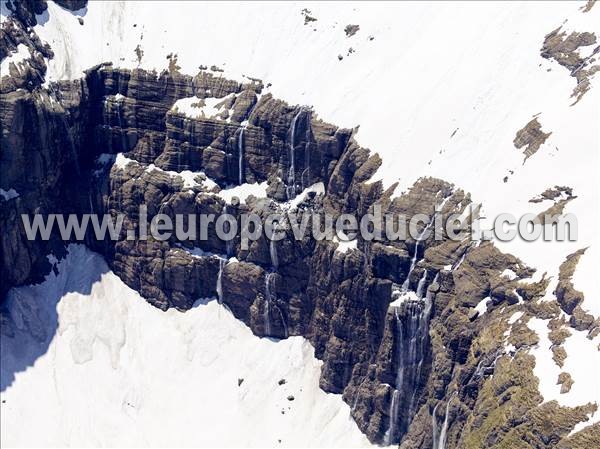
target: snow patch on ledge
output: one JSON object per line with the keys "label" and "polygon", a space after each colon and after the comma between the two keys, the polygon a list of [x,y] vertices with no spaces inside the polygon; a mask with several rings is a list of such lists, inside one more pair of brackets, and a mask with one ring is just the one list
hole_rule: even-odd
{"label": "snow patch on ledge", "polygon": [[127,157],[122,153],[118,153],[114,161],[114,165],[118,168],[120,169],[124,169],[128,164],[132,163],[136,163],[138,162],[134,160]]}
{"label": "snow patch on ledge", "polygon": [[229,122],[231,115],[231,111],[227,108],[224,107],[224,103],[237,95],[233,94],[233,93],[221,98],[208,97],[203,99],[196,97],[188,97],[177,100],[174,104],[171,110],[185,115],[190,118],[217,118],[224,112],[229,112],[228,117],[226,121]]}
{"label": "snow patch on ledge", "polygon": [[423,301],[423,299],[418,297],[416,293],[412,291],[402,291],[398,289],[392,290],[392,298],[396,298],[387,306],[390,308],[397,308],[401,306],[404,302],[411,301]]}
{"label": "snow patch on ledge", "polygon": [[487,307],[489,302],[491,302],[491,298],[489,296],[487,297],[482,299],[474,308],[478,313],[480,317],[481,316],[487,312]]}
{"label": "snow patch on ledge", "polygon": [[[189,189],[201,186],[205,187],[209,190],[214,188],[218,185],[202,172],[193,172],[189,170],[184,170],[180,172],[165,170],[158,167],[153,164],[149,164],[147,168],[146,167],[146,172],[158,171],[166,174],[173,178],[174,177],[178,177],[182,179],[183,183],[182,189]],[[199,182],[195,179],[200,176],[201,181]]]}
{"label": "snow patch on ledge", "polygon": [[[145,172],[150,173],[154,171],[158,171],[166,174],[172,178],[179,177],[183,182],[182,190],[189,189],[196,187],[203,187],[209,190],[216,188],[217,184],[202,171],[197,172],[193,172],[189,170],[183,170],[180,172],[169,170],[165,170],[151,163],[145,168]],[[101,173],[107,165],[114,161],[114,166],[120,169],[124,169],[131,163],[142,165],[137,161],[129,158],[122,153],[118,153],[114,155],[103,153],[98,157],[96,161],[100,168],[94,171],[95,175]],[[200,181],[196,180],[199,176]]]}
{"label": "snow patch on ledge", "polygon": [[504,277],[510,280],[513,280],[517,278],[517,277],[516,273],[512,270],[507,268],[502,272],[500,276]]}
{"label": "snow patch on ledge", "polygon": [[259,198],[263,198],[267,197],[267,191],[268,185],[267,181],[260,183],[246,183],[222,190],[216,194],[228,203],[231,203],[233,198],[237,197],[240,201],[245,202],[251,195]]}
{"label": "snow patch on ledge", "polygon": [[281,206],[287,209],[292,210],[297,208],[299,204],[301,204],[307,197],[309,193],[324,194],[325,192],[325,187],[323,182],[318,182],[305,189],[299,194],[294,198],[287,203],[285,203]]}

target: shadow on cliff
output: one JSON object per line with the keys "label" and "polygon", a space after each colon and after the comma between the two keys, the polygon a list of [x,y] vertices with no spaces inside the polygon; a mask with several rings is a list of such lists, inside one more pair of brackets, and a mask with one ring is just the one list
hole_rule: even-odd
{"label": "shadow on cliff", "polygon": [[[85,17],[88,11],[87,5],[83,6],[78,9],[70,9],[60,4],[56,3],[56,6],[65,11],[71,14],[77,18],[81,18]],[[36,19],[37,25],[44,26],[50,20],[50,15],[48,9],[46,9],[39,14],[36,14]],[[6,14],[3,8],[2,14],[7,16],[10,11],[6,10]],[[79,5],[75,5],[72,7],[76,7]]]}
{"label": "shadow on cliff", "polygon": [[68,255],[60,261],[56,260],[52,271],[42,283],[10,289],[0,310],[0,392],[4,392],[15,380],[17,373],[23,372],[34,365],[38,359],[47,353],[51,342],[56,334],[59,325],[57,309],[61,300],[67,295],[74,294],[89,296],[93,287],[109,269],[103,258],[82,245],[69,245]]}

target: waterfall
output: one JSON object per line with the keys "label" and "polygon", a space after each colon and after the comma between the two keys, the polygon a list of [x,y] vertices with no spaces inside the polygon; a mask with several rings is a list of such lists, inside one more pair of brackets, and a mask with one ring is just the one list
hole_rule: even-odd
{"label": "waterfall", "polygon": [[269,249],[272,267],[276,270],[277,270],[279,264],[278,261],[278,256],[277,251],[276,244],[275,240],[271,239],[269,245]]}
{"label": "waterfall", "polygon": [[282,311],[281,312],[281,308],[275,304],[275,307],[279,314],[283,326],[284,334],[284,338],[288,338],[289,334],[288,327]]}
{"label": "waterfall", "polygon": [[272,282],[279,266],[277,249],[275,240],[271,239],[269,243],[269,247],[272,269],[265,277],[265,303],[263,315],[264,322],[265,334],[268,336],[272,334],[271,319],[270,315],[271,311],[271,306],[279,314],[283,328],[285,338],[288,338],[288,329],[285,317],[281,309],[274,300],[273,295]]}
{"label": "waterfall", "polygon": [[423,274],[418,283],[416,293],[419,298],[423,298],[423,293],[427,276],[427,270],[424,270]]}
{"label": "waterfall", "polygon": [[219,269],[217,279],[217,283],[216,287],[218,303],[221,304],[223,303],[222,282],[222,273],[227,261],[223,258],[219,258]]}
{"label": "waterfall", "polygon": [[395,390],[392,395],[392,399],[390,407],[390,422],[388,430],[385,436],[386,444],[389,445],[393,444],[395,439],[395,435],[397,432],[397,418],[399,410],[399,400],[400,392],[399,390]]}
{"label": "waterfall", "polygon": [[[226,247],[226,252],[227,258],[230,258],[233,254],[234,250],[233,249],[233,239],[229,239],[225,241]],[[222,213],[223,215],[227,215],[228,214],[228,210],[227,203],[225,203],[223,207]]]}
{"label": "waterfall", "polygon": [[289,166],[287,180],[287,186],[286,191],[288,201],[289,200],[294,197],[296,192],[295,177],[295,138],[297,122],[299,118],[303,111],[301,107],[300,110],[297,112],[292,120],[290,129],[289,156]]}
{"label": "waterfall", "polygon": [[367,377],[365,376],[359,385],[358,389],[355,391],[355,395],[351,409],[351,411],[354,411],[355,410],[358,403],[359,397],[359,396],[358,392],[364,383],[367,379]]}
{"label": "waterfall", "polygon": [[438,443],[437,424],[437,419],[436,415],[437,409],[440,404],[439,400],[434,407],[431,418],[432,426],[432,449],[437,449],[438,447]]}
{"label": "waterfall", "polygon": [[400,398],[401,392],[396,389],[392,395],[392,400],[390,406],[390,420],[389,427],[385,435],[385,441],[388,446],[396,442],[396,437],[398,426],[398,419]]}
{"label": "waterfall", "polygon": [[[233,240],[228,238],[225,242],[226,248],[226,257],[219,256],[219,269],[217,279],[217,283],[216,287],[218,303],[223,304],[222,279],[223,270],[229,259],[233,254]],[[228,213],[228,206],[225,202],[221,214],[226,216]],[[229,229],[226,230],[229,232]]]}
{"label": "waterfall", "polygon": [[265,296],[264,315],[263,317],[264,321],[264,325],[265,335],[269,336],[272,332],[271,327],[270,313],[270,309],[272,301],[272,294],[271,285],[274,278],[275,273],[278,267],[278,263],[277,250],[274,239],[270,239],[269,244],[269,250],[271,261],[272,271],[266,274],[265,279]]}
{"label": "waterfall", "polygon": [[[127,137],[125,133],[123,124],[122,119],[122,115],[123,101],[124,97],[120,96],[116,98],[117,104],[117,110],[116,108],[119,130],[121,137],[121,146],[122,144],[121,152],[128,152]],[[180,169],[180,161],[179,163],[178,169]]]}
{"label": "waterfall", "polygon": [[461,256],[461,258],[454,264],[452,268],[453,270],[458,269],[465,259],[467,254],[471,248],[472,244],[469,244],[465,249],[465,250]]}
{"label": "waterfall", "polygon": [[117,100],[117,106],[116,110],[118,125],[121,130],[123,128],[122,124],[121,111],[121,104],[119,100]]}
{"label": "waterfall", "polygon": [[[388,429],[385,435],[385,440],[388,445],[398,441],[399,437],[398,431],[403,427],[399,425],[400,403],[407,404],[402,421],[404,428],[408,427],[416,412],[416,406],[417,394],[422,371],[423,359],[425,358],[429,339],[429,320],[432,308],[432,296],[429,290],[422,301],[407,301],[394,308],[394,313],[396,332],[396,378],[389,413],[390,419]],[[427,272],[425,272],[419,283],[421,291],[423,291]],[[437,274],[433,281],[437,282]]]}
{"label": "waterfall", "polygon": [[266,274],[265,279],[265,303],[263,315],[265,332],[265,335],[271,335],[270,307],[272,300],[271,284],[274,278],[275,272],[271,272]]}
{"label": "waterfall", "polygon": [[451,401],[451,397],[446,404],[445,415],[444,421],[439,436],[438,444],[436,449],[445,449],[446,445],[447,432],[448,424],[449,410],[449,406]]}
{"label": "waterfall", "polygon": [[432,442],[432,449],[445,449],[446,447],[447,434],[449,414],[449,409],[450,403],[452,399],[458,392],[454,392],[449,398],[446,404],[444,421],[441,429],[438,434],[437,414],[436,413],[441,401],[438,401],[433,410],[432,415],[432,431],[433,435]]}
{"label": "waterfall", "polygon": [[[419,327],[418,331],[421,344],[418,355],[418,362],[414,379],[419,380],[421,376],[422,367],[429,336],[429,321],[431,314],[433,301],[431,292],[428,289],[423,302],[423,308],[418,322]],[[413,417],[416,412],[415,407],[415,402],[417,390],[414,388],[411,394],[411,399],[409,405],[409,420]],[[419,283],[417,295],[418,294],[421,299],[423,296],[424,283],[427,275],[427,271],[426,269]],[[438,272],[431,283],[436,283],[438,279]]]}
{"label": "waterfall", "polygon": [[424,228],[415,241],[414,252],[413,256],[411,260],[411,264],[409,272],[405,280],[402,285],[401,289],[405,292],[408,291],[410,279],[411,274],[414,269],[416,265],[419,250],[422,239],[425,234],[428,230],[434,223],[434,219],[432,218],[427,226]]}
{"label": "waterfall", "polygon": [[239,185],[243,184],[244,179],[243,166],[243,158],[244,140],[243,138],[246,125],[242,125],[239,132],[238,141],[238,183]]}
{"label": "waterfall", "polygon": [[[308,118],[308,122],[305,134],[304,163],[304,169],[301,175],[301,179],[302,189],[303,190],[311,185],[310,166],[310,115]],[[306,177],[306,182],[304,181]]]}

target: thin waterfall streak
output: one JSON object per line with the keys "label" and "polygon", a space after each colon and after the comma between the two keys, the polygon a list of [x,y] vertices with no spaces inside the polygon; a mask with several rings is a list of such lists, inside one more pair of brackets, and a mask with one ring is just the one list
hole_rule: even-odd
{"label": "thin waterfall streak", "polygon": [[284,316],[282,311],[280,307],[276,304],[274,304],[276,309],[278,312],[283,326],[284,334],[284,338],[287,338],[289,335],[288,327]]}
{"label": "thin waterfall streak", "polygon": [[416,293],[419,298],[422,298],[426,280],[428,274],[427,270],[424,270],[423,274],[418,284]]}
{"label": "thin waterfall streak", "polygon": [[292,120],[290,131],[289,154],[289,166],[287,180],[286,192],[288,200],[292,199],[295,195],[296,191],[295,180],[295,138],[297,122],[299,118],[303,111],[301,107]]}
{"label": "thin waterfall streak", "polygon": [[458,262],[452,267],[453,270],[458,269],[465,259],[468,252],[471,247],[471,245],[469,245],[465,250],[462,255]]}
{"label": "thin waterfall streak", "polygon": [[432,449],[437,449],[438,445],[438,439],[437,420],[437,414],[436,416],[437,409],[440,403],[439,400],[434,407],[431,418],[432,420]]}
{"label": "thin waterfall streak", "polygon": [[219,260],[219,270],[217,278],[217,283],[216,288],[218,303],[221,304],[223,303],[222,280],[222,273],[224,268],[226,264],[226,260],[221,258]]}
{"label": "thin waterfall streak", "polygon": [[270,312],[270,300],[267,300],[265,304],[264,314],[265,328],[265,335],[270,336],[271,334]]}
{"label": "thin waterfall streak", "polygon": [[238,183],[239,185],[243,184],[244,179],[243,164],[244,137],[245,125],[242,125],[239,132],[238,141]]}
{"label": "thin waterfall streak", "polygon": [[449,410],[449,406],[452,398],[451,396],[446,405],[444,422],[439,436],[438,447],[435,449],[445,449],[446,445],[447,433],[448,424]]}
{"label": "thin waterfall streak", "polygon": [[[233,254],[233,240],[231,239],[227,239],[225,243],[226,247],[226,254],[228,258],[232,256]],[[228,208],[227,203],[225,203],[222,212],[223,216],[228,214]]]}
{"label": "thin waterfall streak", "polygon": [[271,284],[273,277],[276,274],[273,272],[269,272],[265,277],[265,302],[263,316],[265,332],[267,336],[271,335],[270,304],[271,306],[272,299]]}
{"label": "thin waterfall streak", "polygon": [[[111,125],[110,120],[111,117],[110,112],[110,104],[106,98],[103,101],[103,109],[102,113],[103,119],[103,128],[107,129],[109,132],[109,136],[110,136]],[[109,137],[108,142],[109,149],[109,153],[113,154],[113,150],[112,137]]]}
{"label": "thin waterfall streak", "polygon": [[400,392],[397,390],[395,390],[392,395],[390,422],[389,428],[385,436],[386,443],[389,445],[393,444],[394,440],[394,436],[396,432],[396,419],[391,419],[397,417],[398,413],[399,405],[399,400]]}
{"label": "thin waterfall streak", "polygon": [[269,245],[269,249],[271,261],[271,265],[276,271],[279,265],[277,249],[275,240],[271,239]]}
{"label": "thin waterfall streak", "polygon": [[411,265],[409,271],[406,278],[401,287],[403,292],[408,291],[411,273],[412,273],[416,265],[419,250],[422,239],[425,234],[433,224],[435,220],[431,219],[429,223],[422,231],[417,238],[415,242],[414,252],[413,256],[411,260]]}
{"label": "thin waterfall streak", "polygon": [[[396,358],[396,378],[389,413],[389,426],[384,438],[387,444],[397,443],[399,439],[399,430],[407,427],[415,416],[418,403],[418,393],[423,367],[423,360],[425,356],[429,336],[428,331],[429,320],[432,307],[432,294],[429,290],[425,291],[427,272],[423,273],[418,290],[420,297],[424,297],[422,301],[412,300],[402,303],[400,307],[394,307]],[[407,405],[404,415],[400,418],[400,402]],[[432,282],[437,282],[438,276],[437,274]]]}
{"label": "thin waterfall streak", "polygon": [[[305,134],[305,138],[304,157],[305,155],[304,167],[305,167],[301,175],[302,190],[310,186],[310,159],[311,161],[310,154],[310,123],[311,125],[310,114],[309,116]],[[306,177],[306,182],[304,181]]]}
{"label": "thin waterfall streak", "polygon": [[[351,412],[355,410],[358,403],[359,398],[359,394],[355,392],[355,395],[351,409]],[[365,376],[359,385],[359,386],[357,390],[361,390],[360,389],[366,380],[366,378]]]}
{"label": "thin waterfall streak", "polygon": [[[121,143],[122,149],[121,147],[122,152],[127,152],[128,148],[127,147],[127,140],[123,125],[122,114],[123,100],[117,100],[117,114],[120,136],[121,134]],[[178,170],[180,170],[180,158],[180,154],[178,154]]]}

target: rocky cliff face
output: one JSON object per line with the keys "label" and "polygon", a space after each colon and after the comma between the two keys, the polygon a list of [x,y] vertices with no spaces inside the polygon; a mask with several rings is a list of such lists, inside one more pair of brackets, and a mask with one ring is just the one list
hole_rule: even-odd
{"label": "rocky cliff face", "polygon": [[[355,248],[345,249],[334,241],[294,240],[292,230],[285,228],[285,239],[274,243],[262,238],[243,250],[238,240],[228,245],[209,232],[210,239],[194,243],[127,239],[127,230],[139,228],[138,206],[148,205],[148,214],[229,213],[237,217],[248,211],[260,215],[289,209],[289,202],[315,183],[323,183],[322,193],[308,193],[297,205],[298,214],[316,212],[365,214],[381,206],[383,213],[441,215],[464,212],[471,200],[468,194],[441,180],[424,177],[402,196],[392,197],[393,187],[384,192],[381,182],[367,183],[382,161],[352,140],[352,131],[322,122],[309,107],[291,106],[265,92],[261,81],[234,82],[206,69],[194,76],[179,74],[176,61],[163,73],[121,69],[105,64],[89,69],[80,81],[43,84],[46,59],[53,55],[27,28],[27,20],[10,18],[0,37],[3,58],[24,44],[31,56],[2,76],[0,106],[2,121],[1,187],[19,194],[0,199],[2,295],[12,286],[34,281],[47,272],[46,254],[60,254],[63,243],[57,234],[47,242],[26,240],[20,214],[47,213],[125,213],[125,226],[117,241],[85,240],[93,249],[103,254],[116,274],[157,308],[188,310],[199,297],[217,297],[257,335],[281,338],[300,334],[310,340],[323,364],[320,383],[324,391],[343,394],[359,427],[372,441],[410,448],[495,447],[578,447],[579,441],[598,441],[598,426],[570,436],[570,432],[595,406],[568,408],[542,402],[532,370],[534,362],[525,350],[537,342],[526,321],[534,316],[552,319],[558,334],[570,324],[559,320],[561,309],[574,316],[571,325],[597,332],[593,318],[573,315],[579,301],[570,280],[577,255],[566,261],[555,301],[540,303],[549,280],[531,280],[535,270],[487,243],[449,240],[367,241],[359,238]],[[265,195],[232,204],[225,193],[234,185],[266,183]],[[508,320],[515,312],[521,315],[515,323]],[[502,274],[508,269],[516,275],[509,278]]]}

